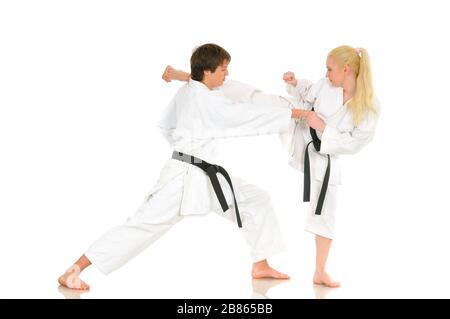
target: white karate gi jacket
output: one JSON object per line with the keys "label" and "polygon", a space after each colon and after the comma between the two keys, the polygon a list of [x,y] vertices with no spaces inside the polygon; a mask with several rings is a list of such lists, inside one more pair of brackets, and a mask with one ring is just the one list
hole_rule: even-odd
{"label": "white karate gi jacket", "polygon": [[[212,164],[221,165],[221,161],[217,154],[217,145],[220,138],[247,136],[266,134],[278,134],[287,131],[291,124],[291,109],[273,106],[267,103],[258,105],[246,103],[235,103],[238,98],[233,101],[225,96],[222,88],[210,90],[201,82],[191,80],[180,89],[166,109],[158,125],[174,150],[200,158]],[[183,178],[183,194],[180,206],[180,215],[204,214],[221,208],[208,176],[200,169],[190,164],[173,159],[169,159],[161,172],[160,177],[155,187],[151,191],[149,196],[177,178]],[[234,206],[232,194],[228,184],[221,174],[217,175],[230,208]],[[245,92],[251,95],[252,91],[244,86],[243,92],[234,91],[235,95],[248,99],[241,94]],[[237,201],[244,200],[243,195],[238,188],[235,190]]]}
{"label": "white karate gi jacket", "polygon": [[[376,113],[371,112],[356,127],[353,123],[351,113],[343,102],[343,89],[339,87],[333,87],[326,77],[314,84],[307,80],[299,80],[296,88],[288,84],[287,91],[294,99],[295,107],[310,109],[314,106],[316,114],[325,121],[326,125],[324,132],[317,131],[321,144],[320,152],[316,151],[312,145],[309,148],[311,176],[319,181],[323,181],[327,165],[327,158],[326,154],[330,154],[331,168],[329,184],[341,185],[341,169],[339,163],[339,155],[356,153],[371,141],[374,135],[380,109],[377,99],[373,102]],[[291,166],[303,172],[305,150],[307,143],[312,140],[306,120],[295,120],[288,133],[282,135],[282,139],[288,147],[289,155],[289,162]]]}

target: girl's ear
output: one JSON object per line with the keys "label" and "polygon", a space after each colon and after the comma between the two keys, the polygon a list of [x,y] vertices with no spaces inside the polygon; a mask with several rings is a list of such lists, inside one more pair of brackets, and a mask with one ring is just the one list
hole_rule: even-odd
{"label": "girl's ear", "polygon": [[350,72],[350,66],[347,64],[345,64],[343,70],[345,74],[349,74]]}

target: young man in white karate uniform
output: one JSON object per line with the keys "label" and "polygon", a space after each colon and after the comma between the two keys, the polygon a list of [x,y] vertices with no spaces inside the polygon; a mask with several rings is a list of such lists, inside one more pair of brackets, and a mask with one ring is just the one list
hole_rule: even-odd
{"label": "young man in white karate uniform", "polygon": [[61,285],[75,289],[89,289],[88,285],[79,279],[79,273],[93,263],[102,272],[107,274],[122,266],[154,242],[185,216],[206,214],[210,212],[215,212],[234,222],[238,222],[250,247],[253,261],[252,278],[265,278],[288,279],[287,275],[279,272],[268,265],[266,258],[273,254],[280,252],[283,248],[279,227],[268,194],[256,187],[237,178],[230,178],[223,168],[208,163],[220,163],[216,150],[218,142],[221,138],[267,134],[275,134],[287,131],[291,124],[291,118],[299,118],[305,114],[302,110],[265,105],[241,104],[232,102],[217,88],[221,87],[228,73],[227,67],[231,58],[224,49],[214,44],[206,44],[197,48],[193,53],[191,59],[191,80],[179,90],[165,111],[159,126],[174,149],[174,153],[162,170],[158,181],[134,216],[128,219],[125,224],[112,229],[97,240],[58,280]]}

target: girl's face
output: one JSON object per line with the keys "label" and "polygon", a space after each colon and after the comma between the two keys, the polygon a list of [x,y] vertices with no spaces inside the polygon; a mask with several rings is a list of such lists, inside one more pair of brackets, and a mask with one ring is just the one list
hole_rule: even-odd
{"label": "girl's face", "polygon": [[347,72],[348,74],[348,66],[340,67],[336,64],[333,57],[329,56],[327,57],[326,66],[327,69],[326,76],[329,80],[332,86],[339,87],[343,87],[343,83],[346,75]]}

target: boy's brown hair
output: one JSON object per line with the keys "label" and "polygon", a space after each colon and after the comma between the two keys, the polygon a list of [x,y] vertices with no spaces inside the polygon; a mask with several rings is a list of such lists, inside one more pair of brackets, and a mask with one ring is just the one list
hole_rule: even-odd
{"label": "boy's brown hair", "polygon": [[217,68],[219,66],[226,61],[226,62],[230,62],[231,58],[230,54],[224,49],[216,44],[208,43],[196,48],[192,55],[190,60],[191,66],[191,79],[198,81],[202,81],[204,76],[204,71],[209,71],[214,72]]}

